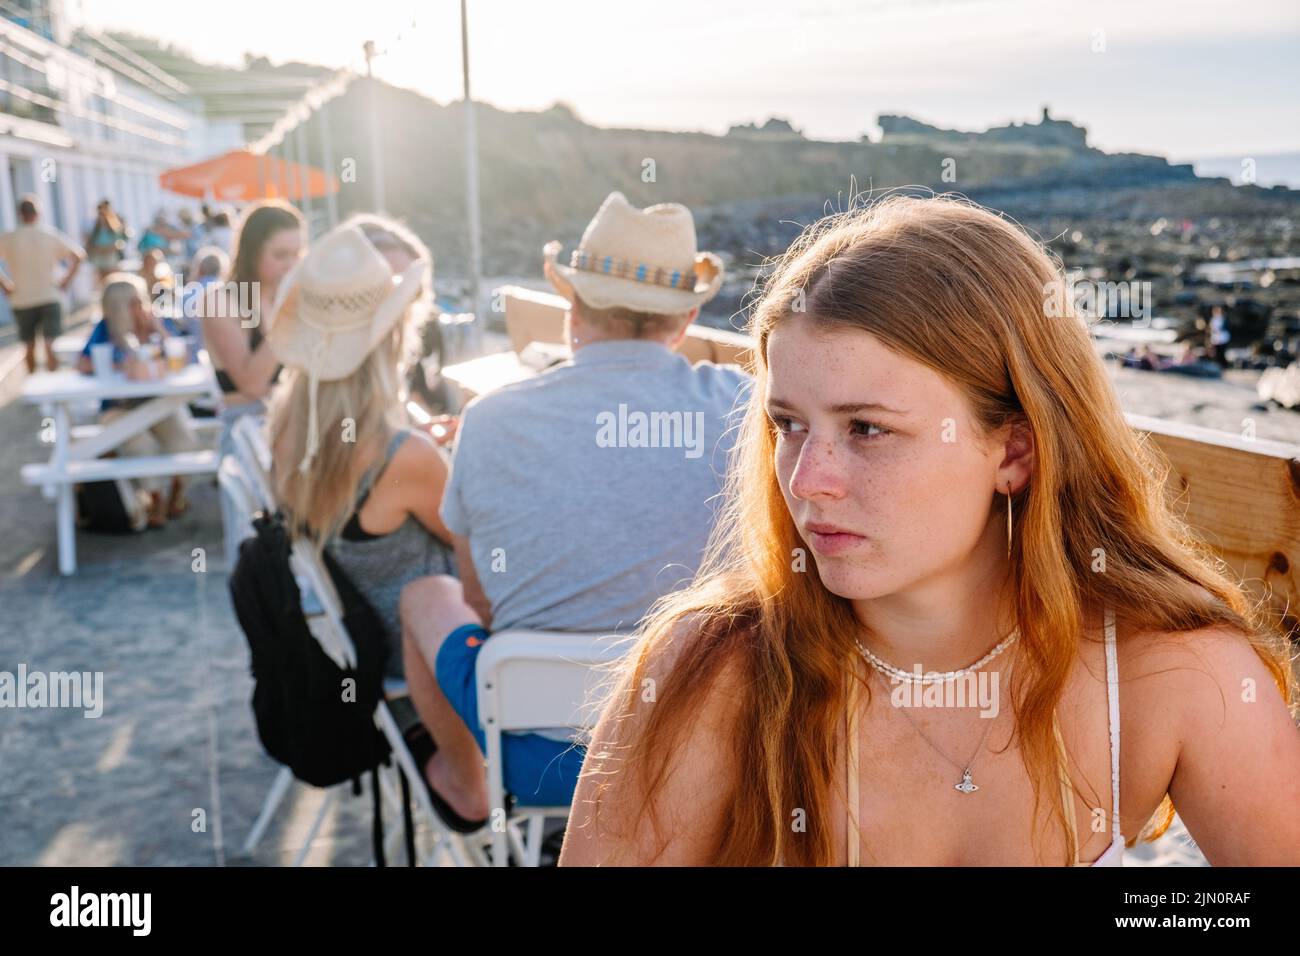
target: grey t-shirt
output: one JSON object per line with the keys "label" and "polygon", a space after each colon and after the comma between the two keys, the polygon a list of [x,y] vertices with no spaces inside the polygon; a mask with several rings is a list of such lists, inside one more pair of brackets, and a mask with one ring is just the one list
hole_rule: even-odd
{"label": "grey t-shirt", "polygon": [[594,342],[578,349],[572,359],[535,377],[474,399],[464,409],[440,516],[449,529],[469,540],[474,566],[493,611],[493,630],[524,629],[606,632],[632,629],[657,598],[689,581],[697,568],[720,504],[723,476],[752,380],[740,367],[690,363],[661,344],[637,340]]}

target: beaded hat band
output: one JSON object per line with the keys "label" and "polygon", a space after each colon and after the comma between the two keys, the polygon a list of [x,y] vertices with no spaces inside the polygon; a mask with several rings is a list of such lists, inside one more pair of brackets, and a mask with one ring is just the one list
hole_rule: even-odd
{"label": "beaded hat band", "polygon": [[681,269],[652,265],[576,249],[571,255],[570,264],[572,268],[644,283],[648,283],[685,291],[694,291],[698,280],[694,265]]}
{"label": "beaded hat band", "polygon": [[543,248],[545,268],[552,284],[570,303],[576,298],[591,309],[623,308],[651,314],[678,315],[703,305],[719,293],[726,267],[717,253],[698,250],[695,226],[690,210],[680,203],[659,203],[640,209],[632,206],[621,192],[610,193],[584,231],[575,251],[561,260],[562,243],[558,240],[548,241]]}

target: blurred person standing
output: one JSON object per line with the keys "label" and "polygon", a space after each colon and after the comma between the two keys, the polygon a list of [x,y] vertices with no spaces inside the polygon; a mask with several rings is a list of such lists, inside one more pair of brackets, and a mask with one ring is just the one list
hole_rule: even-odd
{"label": "blurred person standing", "polygon": [[115,271],[124,251],[129,233],[124,223],[113,210],[109,199],[104,199],[98,204],[96,218],[87,236],[86,247],[90,259],[97,271],[99,281],[102,283],[109,273]]}
{"label": "blurred person standing", "polygon": [[[29,374],[36,369],[36,336],[38,329],[43,337],[47,368],[52,372],[59,367],[52,343],[61,332],[63,308],[62,296],[72,281],[86,253],[76,242],[59,230],[39,222],[39,203],[35,196],[23,196],[18,206],[19,227],[0,236],[0,256],[9,274],[9,278],[0,278],[0,287],[9,296],[20,338],[25,347],[25,362]],[[57,278],[58,266],[65,261],[71,263],[61,279]]]}

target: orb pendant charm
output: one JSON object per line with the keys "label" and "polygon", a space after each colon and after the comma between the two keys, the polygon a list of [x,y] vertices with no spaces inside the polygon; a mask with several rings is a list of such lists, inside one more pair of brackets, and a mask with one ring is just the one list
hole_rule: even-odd
{"label": "orb pendant charm", "polygon": [[954,785],[954,788],[960,792],[969,794],[981,788],[973,783],[971,773],[968,769],[963,771],[963,777],[961,782]]}

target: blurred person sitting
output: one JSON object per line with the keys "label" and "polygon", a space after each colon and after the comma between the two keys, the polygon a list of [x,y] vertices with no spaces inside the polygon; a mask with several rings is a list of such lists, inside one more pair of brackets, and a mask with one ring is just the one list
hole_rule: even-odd
{"label": "blurred person sitting", "polygon": [[218,246],[229,255],[233,255],[233,244],[235,239],[234,224],[236,217],[232,211],[227,208],[215,212],[205,223],[205,242]]}
{"label": "blurred person sitting", "polygon": [[199,249],[203,244],[203,234],[200,224],[196,222],[194,214],[191,208],[183,207],[178,214],[179,224],[179,230],[182,234],[183,254],[184,261],[189,262],[193,260]]}
{"label": "blurred person sitting", "polygon": [[[435,806],[452,829],[469,832],[485,823],[489,809],[475,677],[476,657],[492,632],[517,628],[600,634],[631,630],[659,597],[692,578],[702,556],[718,507],[732,436],[730,417],[748,391],[749,377],[740,367],[691,362],[675,352],[700,310],[720,289],[724,269],[718,255],[697,252],[693,217],[680,203],[636,209],[617,191],[604,201],[567,266],[557,262],[558,241],[545,247],[545,274],[569,302],[565,333],[573,358],[528,380],[477,397],[463,410],[441,517],[452,534],[461,578],[424,577],[407,586],[402,595],[405,653],[412,687],[422,661],[437,683],[415,700],[437,700],[421,714],[433,738],[407,740],[432,785]],[[584,755],[568,728],[546,728],[533,733],[506,733],[502,744],[506,789],[527,805],[568,805]],[[682,424],[676,442],[638,443],[612,421],[652,415]]]}
{"label": "blurred person sitting", "polygon": [[143,256],[154,250],[161,252],[164,258],[170,249],[173,241],[185,238],[186,233],[176,229],[170,225],[163,210],[159,210],[150,225],[145,228],[137,243],[137,249]]}
{"label": "blurred person sitting", "polygon": [[1222,366],[1227,367],[1226,348],[1231,340],[1231,332],[1228,327],[1225,311],[1222,305],[1216,305],[1212,308],[1207,327],[1207,336],[1206,357],[1217,362]]}
{"label": "blurred person sitting", "polygon": [[[377,613],[385,628],[388,649],[385,676],[405,680],[398,601],[403,587],[417,577],[454,572],[451,536],[438,514],[449,466],[432,438],[408,422],[403,374],[412,357],[410,327],[428,307],[432,259],[424,244],[398,224],[372,216],[348,220],[322,238],[283,282],[267,342],[285,366],[286,374],[273,393],[267,420],[274,491],[291,527],[328,552]],[[412,696],[429,680],[410,679]]]}
{"label": "blurred person sitting", "polygon": [[223,398],[220,450],[223,456],[232,453],[231,428],[239,416],[265,414],[265,400],[278,373],[278,359],[265,342],[264,316],[269,316],[282,279],[298,263],[307,239],[303,217],[294,207],[281,201],[268,201],[252,205],[245,213],[226,282],[212,285],[202,301],[203,339],[209,352]]}
{"label": "blurred person sitting", "polygon": [[[129,273],[113,273],[108,276],[101,294],[102,318],[96,323],[79,359],[78,369],[85,374],[93,374],[92,350],[98,345],[112,345],[113,367],[132,379],[145,380],[158,376],[160,367],[161,342],[169,335],[151,310],[149,296],[143,278]],[[124,456],[148,456],[198,450],[199,446],[183,411],[179,410],[118,446],[117,453]],[[162,528],[169,517],[179,517],[188,509],[183,476],[172,477],[170,492],[165,503],[162,494],[164,478],[137,479],[138,486],[149,496],[148,527]],[[107,425],[149,399],[136,399],[106,399],[101,404],[101,423]],[[140,355],[150,344],[158,346],[158,353],[149,360]]]}
{"label": "blurred person sitting", "polygon": [[184,334],[195,336],[202,343],[202,303],[212,285],[221,283],[230,266],[229,258],[220,247],[210,245],[199,248],[191,259],[184,287],[181,291],[180,313],[178,323]]}
{"label": "blurred person sitting", "polygon": [[155,247],[143,256],[139,275],[145,282],[153,309],[168,334],[173,335],[183,334],[178,317],[179,304],[175,300],[175,275],[162,250]]}

